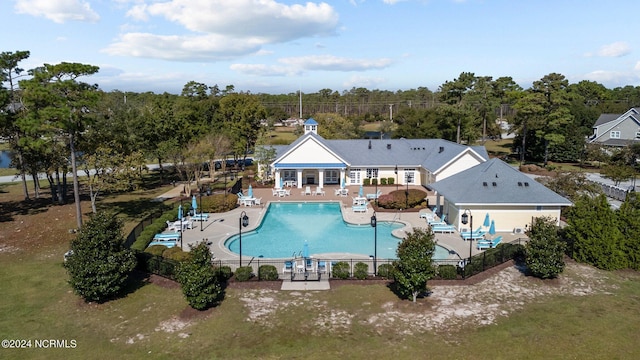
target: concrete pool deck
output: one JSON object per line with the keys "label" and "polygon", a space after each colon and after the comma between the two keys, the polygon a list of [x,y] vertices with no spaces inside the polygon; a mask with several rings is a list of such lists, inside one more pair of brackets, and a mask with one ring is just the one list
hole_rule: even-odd
{"label": "concrete pool deck", "polygon": [[[273,196],[270,188],[253,188],[254,198],[262,198],[261,205],[253,206],[241,206],[225,213],[210,213],[208,222],[193,221],[193,229],[187,229],[182,236],[182,246],[185,251],[189,251],[189,246],[204,241],[208,243],[215,259],[225,261],[238,261],[238,254],[232,252],[225,247],[225,240],[238,233],[240,217],[244,210],[249,218],[249,225],[241,229],[243,233],[253,230],[260,224],[270,202],[340,202],[344,221],[355,224],[369,224],[374,211],[369,205],[366,212],[352,212],[352,197],[358,196],[359,186],[348,186],[349,193],[347,197],[334,195],[334,191],[338,186],[324,187],[325,195],[305,195],[301,193],[304,189],[291,188],[291,195],[284,197]],[[376,212],[378,221],[396,221],[404,223],[405,227],[393,231],[395,235],[402,238],[406,232],[410,232],[414,228],[427,228],[426,220],[420,217],[420,212]],[[437,243],[454,253],[449,258],[454,259],[465,258],[469,257],[469,242],[464,241],[457,232],[449,234],[443,233],[436,233]],[[333,254],[322,254],[322,258],[341,259],[370,259],[365,255],[331,253]],[[182,188],[178,186],[159,197],[164,199],[178,197]],[[503,235],[503,242],[509,242],[522,237],[523,235],[499,232],[496,236]],[[396,186],[378,186],[383,194],[396,190]],[[374,186],[365,187],[365,193],[375,193]],[[473,255],[480,253],[473,242],[471,251]],[[243,262],[247,263],[251,260],[252,256],[243,256]],[[235,193],[227,195],[236,197]],[[423,187],[413,187],[423,190]]]}

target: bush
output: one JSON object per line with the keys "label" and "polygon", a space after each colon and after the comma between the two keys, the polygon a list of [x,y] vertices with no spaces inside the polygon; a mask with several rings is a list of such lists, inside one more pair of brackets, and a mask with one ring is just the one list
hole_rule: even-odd
{"label": "bush", "polygon": [[145,227],[141,233],[137,237],[135,242],[131,245],[131,249],[135,250],[144,251],[152,240],[155,235],[163,231],[167,226],[166,221],[173,221],[177,219],[177,208],[169,210],[162,214],[159,218],[155,219],[152,223]]}
{"label": "bush", "polygon": [[211,306],[221,297],[223,292],[217,277],[211,264],[211,253],[205,243],[202,242],[191,249],[192,256],[186,261],[179,264],[177,271],[177,279],[181,285],[184,296],[191,307],[198,310],[203,310]]}
{"label": "bush", "polygon": [[367,263],[359,262],[355,264],[354,269],[354,277],[358,279],[363,280],[367,278],[368,274],[368,267]]}
{"label": "bush", "polygon": [[437,267],[438,276],[442,279],[449,280],[456,279],[457,277],[457,270],[456,266],[452,265],[441,265]]}
{"label": "bush", "polygon": [[225,282],[229,280],[233,275],[233,273],[230,267],[228,266],[222,266],[218,267],[214,267],[214,270],[220,282]]}
{"label": "bush", "polygon": [[349,265],[348,263],[344,261],[340,261],[333,265],[332,266],[332,276],[335,278],[342,279],[346,279],[350,276],[350,272]]}
{"label": "bush", "polygon": [[248,266],[244,266],[238,268],[235,273],[235,279],[240,282],[247,281],[253,277],[253,271],[252,267]]}
{"label": "bush", "polygon": [[279,279],[279,275],[276,267],[272,265],[261,265],[258,270],[259,276],[258,276],[260,280],[272,281],[277,280]]}
{"label": "bush", "polygon": [[386,279],[393,279],[393,267],[392,265],[387,263],[388,264],[381,264],[377,269],[377,276],[379,276]]}
{"label": "bush", "polygon": [[206,212],[210,212],[217,213],[226,212],[233,209],[237,206],[237,196],[232,194],[227,194],[226,196],[223,194],[215,194],[210,196],[204,197],[202,199],[202,211]]}
{"label": "bush", "polygon": [[364,180],[363,178],[363,186],[368,186],[372,183],[371,182],[369,178],[365,178]]}
{"label": "bush", "polygon": [[190,255],[188,252],[184,252],[183,250],[176,246],[176,247],[169,248],[165,250],[162,254],[163,257],[180,262],[184,261],[188,259],[189,259]]}
{"label": "bush", "polygon": [[409,189],[408,194],[408,198],[406,194],[405,196],[406,189],[401,190],[393,191],[389,194],[381,195],[378,200],[378,206],[389,209],[405,209],[420,206],[424,203],[427,195],[425,191],[417,189]]}
{"label": "bush", "polygon": [[153,246],[146,248],[145,251],[146,252],[156,256],[162,256],[163,252],[168,249],[166,246],[162,245],[153,245]]}

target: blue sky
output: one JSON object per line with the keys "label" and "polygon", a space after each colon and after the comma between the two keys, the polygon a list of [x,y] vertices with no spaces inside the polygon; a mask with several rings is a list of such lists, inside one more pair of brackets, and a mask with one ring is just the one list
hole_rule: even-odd
{"label": "blue sky", "polygon": [[635,19],[640,12],[640,0],[341,0],[334,1],[234,0],[4,0],[0,2],[4,31],[0,51],[29,50],[32,56],[20,66],[29,69],[47,63],[76,62],[100,66],[100,73],[82,80],[99,84],[103,90],[144,91],[179,93],[186,82],[194,81],[223,88],[232,84],[237,91],[274,93],[313,92],[326,88],[340,92],[356,87],[394,91],[425,87],[435,91],[446,81],[456,79],[461,72],[472,72],[480,76],[510,76],[525,89],[545,75],[554,72],[563,74],[573,83],[583,80],[597,81],[609,88],[640,85],[640,38]]}

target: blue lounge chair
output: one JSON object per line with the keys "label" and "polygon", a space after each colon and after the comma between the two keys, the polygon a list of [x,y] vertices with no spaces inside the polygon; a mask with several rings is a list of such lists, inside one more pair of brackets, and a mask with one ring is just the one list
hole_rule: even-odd
{"label": "blue lounge chair", "polygon": [[328,269],[327,262],[325,261],[319,261],[318,264],[318,272],[321,273],[328,273]]}
{"label": "blue lounge chair", "polygon": [[208,213],[199,213],[201,214],[196,214],[191,217],[191,220],[196,221],[208,221],[209,215]]}
{"label": "blue lounge chair", "polygon": [[366,198],[369,200],[373,200],[378,199],[382,192],[380,191],[382,190],[379,190],[375,193],[366,194]]}
{"label": "blue lounge chair", "polygon": [[154,235],[153,241],[154,240],[176,240],[176,241],[180,239],[180,233],[176,233],[161,233]]}
{"label": "blue lounge chair", "polygon": [[294,270],[295,266],[295,262],[293,261],[285,261],[284,264],[283,269],[283,273],[288,273],[286,272],[292,273]]}
{"label": "blue lounge chair", "polygon": [[483,240],[486,233],[486,231],[483,231],[481,226],[478,229],[472,232],[461,232],[460,234],[463,239],[466,240],[472,239],[473,240]]}
{"label": "blue lounge chair", "polygon": [[308,272],[315,272],[315,264],[312,258],[306,258],[305,261],[305,271]]}
{"label": "blue lounge chair", "polygon": [[492,240],[488,240],[478,241],[477,245],[477,249],[480,250],[492,248],[494,248],[501,243],[502,239],[502,236],[498,236]]}
{"label": "blue lounge chair", "polygon": [[427,223],[432,226],[441,225],[448,225],[446,222],[446,214],[444,214],[440,220],[432,220],[430,221],[427,217]]}
{"label": "blue lounge chair", "polygon": [[431,228],[432,232],[437,233],[451,233],[455,232],[455,227],[452,225],[433,225],[435,226],[431,226]]}
{"label": "blue lounge chair", "polygon": [[160,240],[156,240],[149,243],[148,247],[149,247],[156,245],[160,245],[168,247],[166,248],[171,248],[177,246],[177,240],[161,239]]}

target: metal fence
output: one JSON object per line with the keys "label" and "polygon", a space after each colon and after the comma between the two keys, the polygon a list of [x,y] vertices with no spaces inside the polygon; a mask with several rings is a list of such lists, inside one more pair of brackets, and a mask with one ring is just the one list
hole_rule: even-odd
{"label": "metal fence", "polygon": [[[377,259],[374,264],[373,258],[365,259],[347,259],[313,258],[313,268],[310,270],[305,267],[304,258],[293,258],[289,260],[254,258],[243,262],[243,267],[250,267],[254,275],[258,276],[260,267],[267,265],[275,267],[281,279],[292,278],[297,274],[302,274],[306,277],[312,278],[315,274],[319,274],[317,267],[318,263],[324,262],[328,265],[326,274],[329,278],[333,278],[332,267],[339,263],[346,263],[348,267],[348,277],[355,277],[356,264],[362,263],[366,265],[368,276],[374,276],[374,269],[379,273],[381,266],[391,266],[396,259]],[[445,278],[437,271],[436,279],[462,280],[514,259],[523,254],[523,244],[526,239],[518,239],[510,243],[505,243],[493,249],[489,249],[469,259],[450,259],[434,260],[433,263],[436,269],[445,266],[455,267],[455,278]],[[148,253],[139,252],[137,256],[139,261],[139,269],[168,278],[173,279],[178,262]],[[213,259],[212,263],[213,267],[229,267],[234,273],[240,266],[239,260],[223,260]],[[289,270],[285,269],[285,261],[292,261],[296,264]]]}
{"label": "metal fence", "polygon": [[606,196],[619,201],[625,201],[629,193],[634,191],[634,186],[624,187],[615,186],[600,182],[595,181],[595,183],[601,186],[603,192]]}

